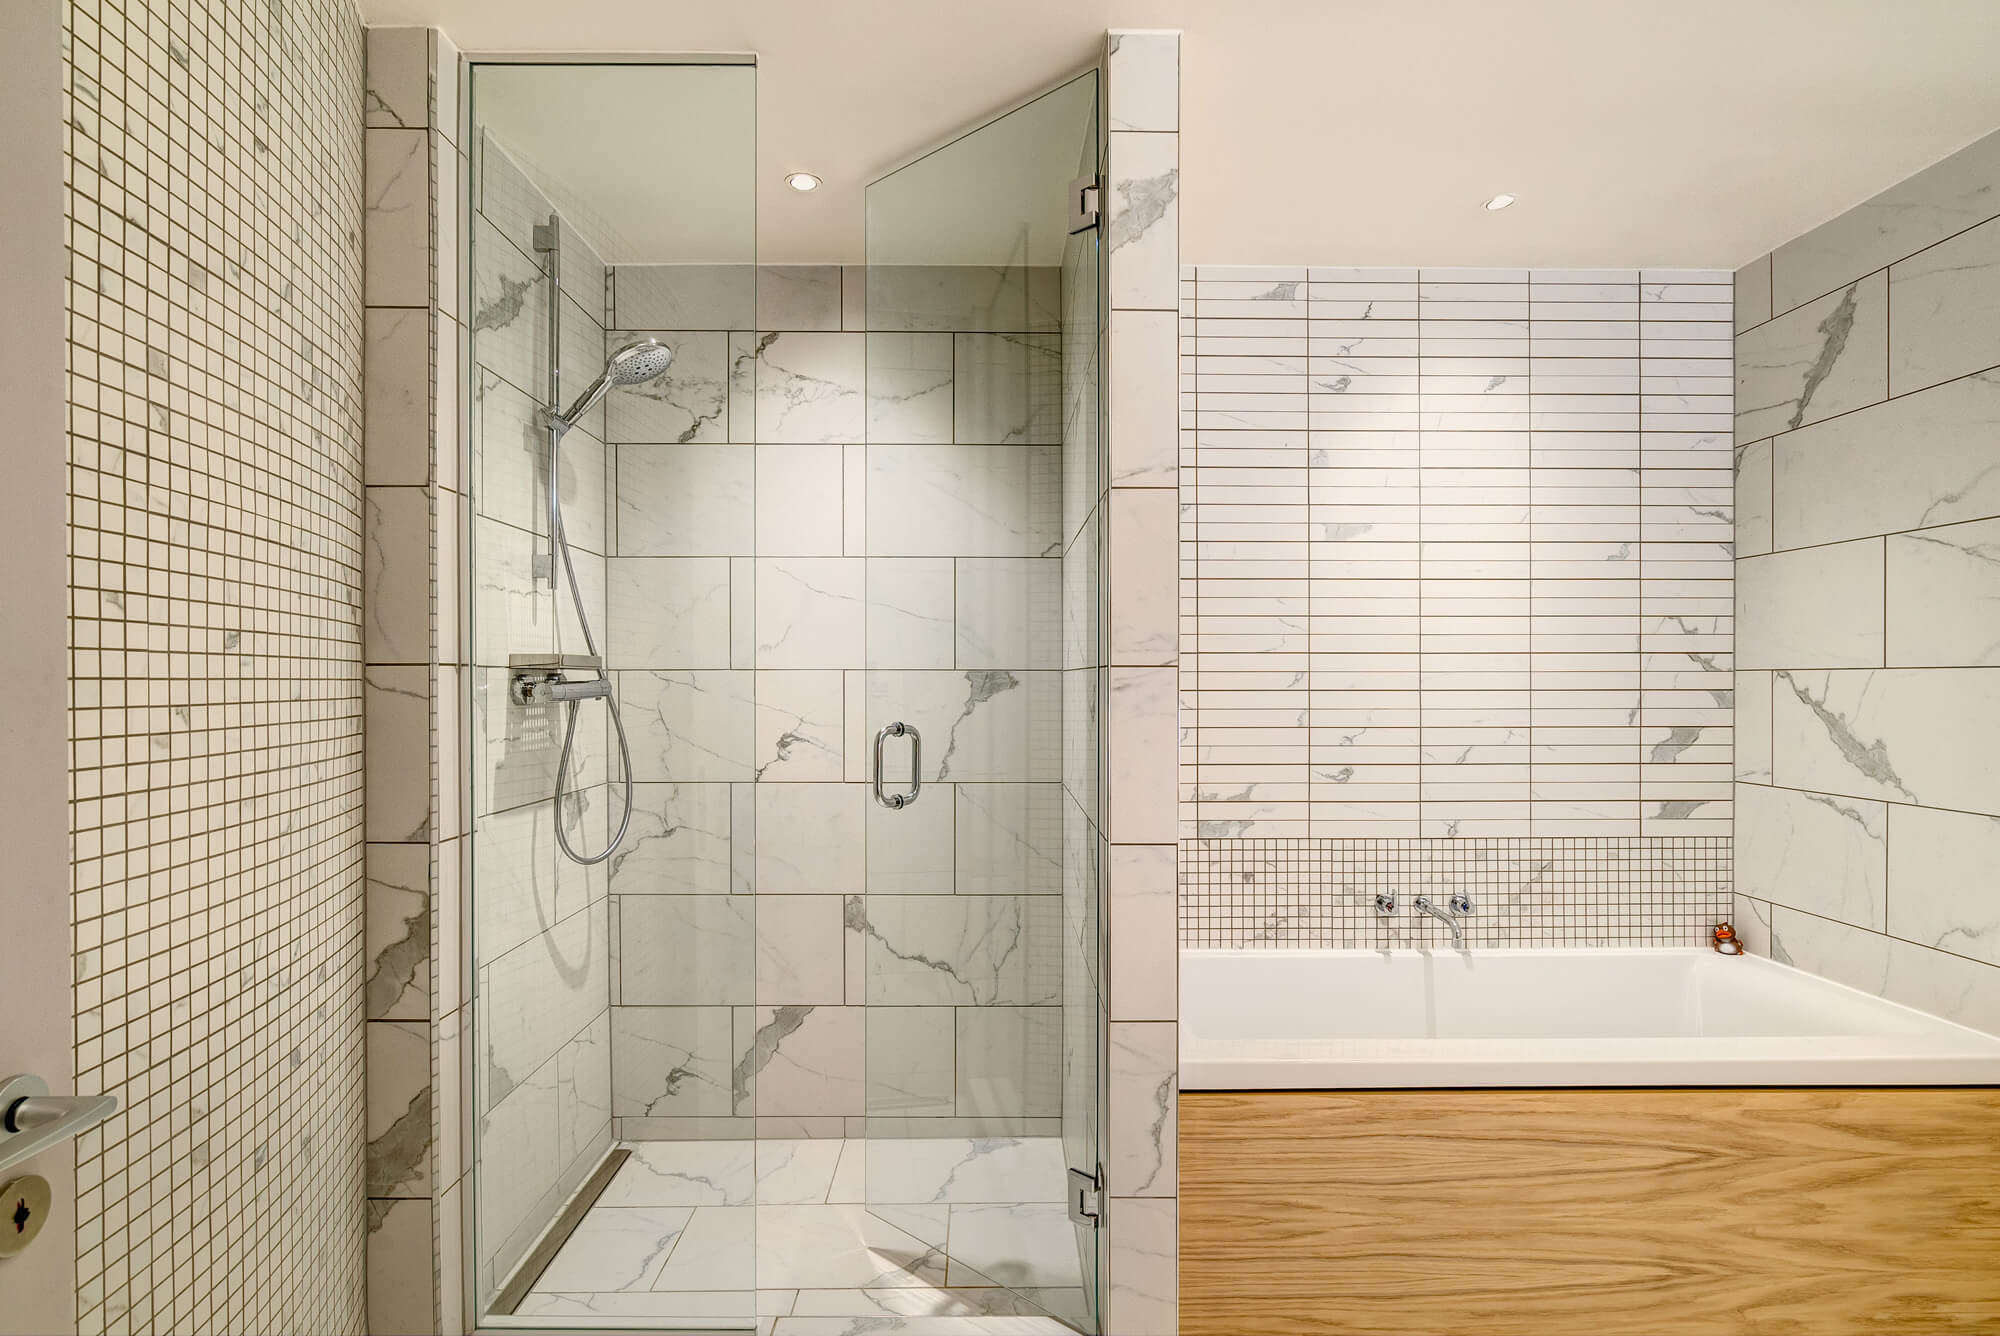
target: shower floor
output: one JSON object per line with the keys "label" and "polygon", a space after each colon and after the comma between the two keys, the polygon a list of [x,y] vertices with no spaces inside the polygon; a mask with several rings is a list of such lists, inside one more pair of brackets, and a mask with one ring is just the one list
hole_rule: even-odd
{"label": "shower floor", "polygon": [[1051,1137],[630,1142],[630,1157],[516,1310],[519,1315],[556,1319],[705,1319],[719,1327],[737,1327],[754,1315],[759,1336],[847,1336],[857,1332],[936,1336],[1074,1336],[1061,1317],[1079,1318],[1084,1305],[1076,1236],[1064,1207],[1065,1168],[1059,1139]]}

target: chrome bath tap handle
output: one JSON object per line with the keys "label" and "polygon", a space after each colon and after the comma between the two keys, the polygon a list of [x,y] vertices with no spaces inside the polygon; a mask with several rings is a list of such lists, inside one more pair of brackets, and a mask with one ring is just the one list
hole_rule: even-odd
{"label": "chrome bath tap handle", "polygon": [[[893,810],[904,808],[915,802],[921,790],[921,735],[916,727],[900,721],[883,726],[875,735],[873,757],[873,787],[876,801]],[[911,742],[911,770],[910,785],[907,793],[886,793],[884,787],[883,763],[885,740],[891,737],[908,737]]]}

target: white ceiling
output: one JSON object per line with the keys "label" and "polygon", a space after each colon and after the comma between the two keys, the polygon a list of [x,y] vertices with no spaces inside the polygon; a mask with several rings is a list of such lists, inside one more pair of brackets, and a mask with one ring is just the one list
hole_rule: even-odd
{"label": "white ceiling", "polygon": [[[766,264],[863,259],[863,187],[871,179],[1094,60],[1107,26],[1184,28],[1182,258],[1189,263],[1739,265],[2000,125],[2000,4],[1990,0],[919,0],[689,0],[640,6],[628,0],[360,0],[368,23],[437,23],[468,50],[754,52],[758,55],[759,255]],[[782,174],[805,168],[827,181],[811,196],[781,189]],[[1506,213],[1485,213],[1478,203],[1501,189],[1521,196]]]}

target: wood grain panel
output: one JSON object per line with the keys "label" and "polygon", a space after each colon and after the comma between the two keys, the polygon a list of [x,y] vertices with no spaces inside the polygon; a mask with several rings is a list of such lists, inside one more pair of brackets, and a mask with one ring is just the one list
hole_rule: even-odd
{"label": "wood grain panel", "polygon": [[2000,1092],[1993,1089],[1797,1089],[1188,1093],[1180,1101],[1181,1336],[1329,1336],[1334,1333],[1460,1336],[1843,1336],[1847,1333],[2000,1333]]}

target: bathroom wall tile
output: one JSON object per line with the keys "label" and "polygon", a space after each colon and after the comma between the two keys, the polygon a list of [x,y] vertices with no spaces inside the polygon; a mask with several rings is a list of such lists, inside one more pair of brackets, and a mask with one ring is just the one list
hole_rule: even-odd
{"label": "bathroom wall tile", "polygon": [[1775,905],[1771,928],[1771,957],[1778,961],[1972,1028],[2000,1033],[2000,972],[1980,962]]}
{"label": "bathroom wall tile", "polygon": [[431,499],[422,487],[369,487],[364,490],[363,513],[363,653],[371,663],[421,663],[429,661],[431,638]]}
{"label": "bathroom wall tile", "polygon": [[1884,803],[1751,785],[1738,785],[1735,794],[1735,865],[1738,889],[1758,898],[1879,931],[1885,924],[1888,818]]}
{"label": "bathroom wall tile", "polygon": [[733,1089],[738,1057],[733,1035],[732,1009],[725,1006],[677,1007],[616,1006],[611,1009],[613,1114],[620,1117],[723,1116],[735,1111]]}
{"label": "bathroom wall tile", "polygon": [[1059,954],[1058,910],[1052,897],[948,896],[872,896],[865,902],[869,1005],[1047,1006],[1060,1002],[1060,982],[1049,965]]}
{"label": "bathroom wall tile", "polygon": [[626,328],[607,332],[606,342],[612,349],[646,338],[654,338],[672,350],[673,358],[665,373],[642,384],[613,388],[604,402],[605,428],[609,440],[621,444],[683,444],[727,441],[733,438],[729,421],[728,335],[721,331],[680,331]]}
{"label": "bathroom wall tile", "polygon": [[1961,375],[2000,365],[2000,220],[1994,218],[1890,266],[1889,283],[1892,314],[1889,375],[1891,393],[1902,394]]}
{"label": "bathroom wall tile", "polygon": [[615,968],[617,978],[614,999],[623,1006],[684,1006],[748,1003],[755,999],[755,914],[751,897],[728,895],[645,895],[619,898],[616,908]]}
{"label": "bathroom wall tile", "polygon": [[1107,784],[1110,792],[1108,834],[1117,843],[1172,843],[1174,838],[1177,689],[1175,672],[1168,668],[1115,668],[1109,671]]}
{"label": "bathroom wall tile", "polygon": [[1060,335],[1044,333],[1006,334],[961,333],[953,335],[952,438],[960,444],[977,445],[1060,444],[1062,425],[1062,363]]}
{"label": "bathroom wall tile", "polygon": [[1786,435],[1774,442],[1774,541],[1782,549],[1991,516],[2000,512],[2000,472],[1991,469],[1991,443],[2000,427],[2000,373],[1983,373],[1952,381]]}
{"label": "bathroom wall tile", "polygon": [[364,91],[364,124],[371,128],[423,129],[428,125],[429,65],[428,30],[421,27],[371,27],[366,30],[366,85]]}
{"label": "bathroom wall tile", "polygon": [[1178,1331],[1177,1270],[1177,1202],[1173,1199],[1120,1198],[1108,1203],[1109,1238],[1105,1306],[1107,1330],[1139,1336],[1175,1336]]}
{"label": "bathroom wall tile", "polygon": [[1741,557],[1755,556],[1770,551],[1772,546],[1772,490],[1773,446],[1771,441],[1758,441],[1737,450],[1734,494],[1737,555]]}
{"label": "bathroom wall tile", "polygon": [[1179,35],[1170,33],[1112,32],[1107,39],[1105,70],[1109,128],[1114,131],[1174,131],[1179,129]]}
{"label": "bathroom wall tile", "polygon": [[366,810],[366,838],[370,841],[425,841],[430,829],[429,766],[428,747],[431,698],[428,670],[421,666],[368,667],[363,674],[364,724],[372,741],[365,754],[365,781],[369,798]]}
{"label": "bathroom wall tile", "polygon": [[867,890],[873,894],[950,894],[955,887],[956,794],[967,785],[933,785],[909,806],[894,810],[873,801],[864,801],[867,848]]}
{"label": "bathroom wall tile", "polygon": [[866,835],[867,791],[863,785],[835,783],[759,784],[754,790],[756,828],[763,832],[814,832],[810,842],[780,837],[756,840],[754,850],[754,888],[760,896],[810,894],[834,896],[858,893],[867,888]]}
{"label": "bathroom wall tile", "polygon": [[588,1154],[594,1169],[597,1148],[609,1138],[611,1111],[610,1016],[609,1010],[602,1010],[557,1053],[557,1162],[569,1167]]}
{"label": "bathroom wall tile", "polygon": [[837,782],[844,777],[845,695],[840,671],[758,671],[755,675],[755,712],[753,750],[753,776],[760,782]]}
{"label": "bathroom wall tile", "polygon": [[866,664],[867,668],[949,669],[955,665],[956,601],[955,562],[944,557],[867,558],[866,571]]}
{"label": "bathroom wall tile", "polygon": [[945,332],[968,331],[1007,332],[1054,331],[1060,327],[1060,270],[1051,266],[906,266],[874,264],[866,268],[868,329],[877,332]]}
{"label": "bathroom wall tile", "polygon": [[1773,309],[1783,313],[1996,215],[1991,183],[2000,176],[2000,133],[1979,140],[1831,220],[1779,247],[1771,257]]}
{"label": "bathroom wall tile", "polygon": [[430,480],[431,405],[429,384],[431,329],[431,313],[421,308],[368,309],[364,318],[364,399],[365,481],[372,486],[422,486]]}
{"label": "bathroom wall tile", "polygon": [[1177,1025],[1170,1023],[1113,1021],[1110,1026],[1107,1094],[1108,1142],[1106,1168],[1108,1191],[1114,1197],[1172,1197],[1177,1193]]}
{"label": "bathroom wall tile", "polygon": [[371,1199],[367,1207],[367,1331],[388,1336],[426,1336],[434,1330],[432,1313],[431,1204],[427,1198]]}
{"label": "bathroom wall tile", "polygon": [[840,1006],[784,1006],[756,1009],[754,1037],[743,1060],[754,1074],[755,1107],[759,1117],[799,1115],[849,1115],[865,1113],[866,1025],[867,1008]]}
{"label": "bathroom wall tile", "polygon": [[730,667],[731,604],[730,563],[726,558],[656,558],[614,557],[608,561],[607,613],[603,638],[609,661],[624,669],[692,668],[721,669]]}
{"label": "bathroom wall tile", "polygon": [[929,444],[949,443],[953,438],[953,336],[941,333],[877,333],[866,336],[867,440],[876,443]]}
{"label": "bathroom wall tile", "polygon": [[961,558],[956,564],[955,665],[964,669],[1054,668],[1060,666],[1060,560],[1050,557],[1027,558]]}
{"label": "bathroom wall tile", "polygon": [[1769,319],[1772,315],[1771,284],[1771,257],[1765,254],[1736,272],[1733,285],[1734,323],[1736,331],[1740,333]]}
{"label": "bathroom wall tile", "polygon": [[960,1117],[1058,1117],[1062,1111],[1061,1010],[1052,1006],[978,1006],[954,1008],[956,1033],[955,1112]]}
{"label": "bathroom wall tile", "polygon": [[956,888],[960,894],[1025,895],[1052,895],[1060,893],[1064,836],[1061,820],[1061,785],[1045,783],[961,783],[956,786]]}
{"label": "bathroom wall tile", "polygon": [[1772,732],[1773,674],[1767,671],[1738,671],[1735,675],[1735,684],[1733,733],[1736,778],[1741,781],[1768,783],[1773,779]]}
{"label": "bathroom wall tile", "polygon": [[430,177],[428,140],[424,129],[371,128],[364,132],[365,191],[364,262],[364,302],[370,306],[426,307],[430,301]]}
{"label": "bathroom wall tile", "polygon": [[863,335],[843,333],[765,333],[760,335],[755,384],[757,441],[798,443],[863,441],[865,437],[865,351]]}
{"label": "bathroom wall tile", "polygon": [[756,1001],[762,1005],[841,1004],[845,999],[843,936],[844,898],[832,895],[760,895],[755,897]]}
{"label": "bathroom wall tile", "polygon": [[869,556],[1053,556],[1060,539],[1059,448],[979,445],[870,446],[867,451],[866,495]]}
{"label": "bathroom wall tile", "polygon": [[547,534],[547,438],[538,421],[539,406],[530,396],[484,366],[474,368],[475,381],[470,416],[472,441],[471,486],[476,512],[528,533]]}
{"label": "bathroom wall tile", "polygon": [[826,557],[786,557],[756,561],[756,663],[759,668],[844,668],[861,663],[865,656],[867,610],[866,563],[862,558]]}
{"label": "bathroom wall tile", "polygon": [[875,1006],[867,1008],[867,1104],[870,1115],[951,1116],[955,1110],[955,1008],[934,1006],[910,1007]]}
{"label": "bathroom wall tile", "polygon": [[1887,537],[1886,661],[1893,666],[2000,666],[2000,518],[1931,528]]}
{"label": "bathroom wall tile", "polygon": [[620,264],[614,268],[611,323],[626,329],[749,330],[756,329],[757,269],[749,265],[662,265]]}
{"label": "bathroom wall tile", "polygon": [[733,884],[731,861],[731,797],[729,784],[635,784],[631,827],[618,853],[609,860],[609,890],[615,894],[723,894],[742,889]]}
{"label": "bathroom wall tile", "polygon": [[1738,562],[1736,580],[1739,631],[1735,660],[1740,668],[1843,667],[1880,666],[1883,653],[1883,550],[1881,540],[1870,539],[1760,556]]}
{"label": "bathroom wall tile", "polygon": [[1113,663],[1123,666],[1173,664],[1178,657],[1178,570],[1174,557],[1179,521],[1178,497],[1164,489],[1114,488],[1108,500],[1110,584],[1110,656]]}
{"label": "bathroom wall tile", "polygon": [[[1058,675],[1051,671],[977,669],[955,672],[885,670],[867,674],[863,724],[867,738],[891,722],[902,721],[916,726],[923,738],[923,776],[926,782],[1059,780],[1062,749],[1056,727],[1059,718]],[[904,762],[898,752],[890,762],[901,775]]]}
{"label": "bathroom wall tile", "polygon": [[491,1075],[486,1092],[489,1101],[545,1064],[603,1008],[607,997],[609,928],[607,906],[601,901],[549,925],[542,933],[487,965],[481,996],[486,1015],[479,1066]]}
{"label": "bathroom wall tile", "polygon": [[842,317],[841,328],[850,331],[864,331],[868,328],[866,316],[867,270],[865,265],[847,265],[842,267]]}
{"label": "bathroom wall tile", "polygon": [[620,555],[696,556],[746,554],[754,549],[756,507],[762,496],[756,487],[755,453],[748,450],[719,445],[632,445],[615,447],[616,489],[616,552]]}
{"label": "bathroom wall tile", "polygon": [[1889,806],[1888,932],[1896,937],[1992,965],[2000,965],[2000,899],[1993,894],[1993,869],[2000,866],[2000,821],[1992,817],[1898,805]]}
{"label": "bathroom wall tile", "polygon": [[757,268],[757,329],[767,331],[837,331],[842,329],[841,267],[833,265],[764,265]]}
{"label": "bathroom wall tile", "polygon": [[618,696],[625,708],[635,779],[642,782],[688,783],[750,780],[755,772],[757,715],[754,675],[749,672],[681,670],[616,673]]}
{"label": "bathroom wall tile", "polygon": [[1108,880],[1110,958],[1109,1013],[1113,1021],[1167,1021],[1177,1017],[1177,977],[1174,969],[1162,968],[1162,962],[1177,959],[1177,849],[1170,845],[1115,845],[1110,848]]}
{"label": "bathroom wall tile", "polygon": [[756,555],[767,557],[790,555],[840,556],[844,551],[844,468],[840,447],[811,445],[759,445],[756,449]]}
{"label": "bathroom wall tile", "polygon": [[365,1014],[369,1020],[428,1020],[430,1013],[430,958],[431,942],[430,849],[424,844],[369,844],[366,853],[366,957]]}
{"label": "bathroom wall tile", "polygon": [[1177,475],[1178,426],[1174,399],[1160,391],[1173,382],[1177,360],[1177,317],[1171,312],[1118,310],[1110,315],[1111,358],[1107,389],[1110,425],[1109,460],[1110,480],[1114,486],[1173,486]]}
{"label": "bathroom wall tile", "polygon": [[1739,445],[1881,401],[1887,394],[1888,301],[1885,277],[1877,272],[1744,333],[1736,343],[1736,438]]}
{"label": "bathroom wall tile", "polygon": [[367,1186],[370,1197],[427,1196],[431,1189],[432,1102],[430,1028],[427,1021],[371,1021],[366,1024],[367,1058]]}
{"label": "bathroom wall tile", "polygon": [[1113,309],[1174,310],[1177,298],[1179,257],[1178,208],[1178,135],[1114,132],[1110,148],[1112,168],[1105,195],[1106,217],[1105,246],[1110,262],[1109,297]]}
{"label": "bathroom wall tile", "polygon": [[1788,787],[2000,815],[2000,775],[1979,750],[1965,747],[1964,738],[1992,736],[2000,726],[2000,680],[1991,668],[1782,671],[1774,676],[1775,773],[1777,782]]}

